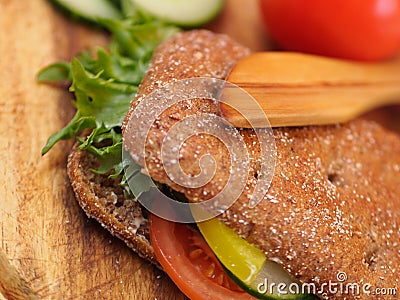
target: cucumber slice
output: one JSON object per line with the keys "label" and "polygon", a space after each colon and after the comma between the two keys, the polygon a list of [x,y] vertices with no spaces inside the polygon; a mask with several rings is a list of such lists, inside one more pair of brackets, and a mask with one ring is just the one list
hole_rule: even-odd
{"label": "cucumber slice", "polygon": [[97,20],[99,18],[122,19],[122,14],[115,5],[108,0],[51,0],[53,3],[67,13],[76,18],[85,20],[94,23],[98,23]]}
{"label": "cucumber slice", "polygon": [[[288,273],[278,264],[270,260],[266,260],[256,277],[250,284],[241,280],[223,265],[226,272],[242,289],[259,299],[276,300],[318,300],[319,298],[313,294],[309,294],[293,293],[298,290],[301,291],[301,285],[292,279]],[[284,286],[278,286],[278,284],[284,284]]]}
{"label": "cucumber slice", "polygon": [[221,10],[224,4],[224,0],[150,0],[130,0],[133,4],[133,6],[156,17],[168,22],[178,25],[192,27],[201,25],[215,18]]}
{"label": "cucumber slice", "polygon": [[294,294],[297,290],[301,291],[301,286],[298,281],[292,278],[289,273],[285,270],[277,263],[270,260],[267,260],[263,252],[240,237],[231,229],[217,219],[213,218],[206,221],[198,222],[197,224],[200,231],[211,248],[224,267],[227,269],[228,273],[237,283],[240,286],[249,293],[260,299],[289,299],[293,300],[306,299],[316,299],[314,295],[308,294]]}

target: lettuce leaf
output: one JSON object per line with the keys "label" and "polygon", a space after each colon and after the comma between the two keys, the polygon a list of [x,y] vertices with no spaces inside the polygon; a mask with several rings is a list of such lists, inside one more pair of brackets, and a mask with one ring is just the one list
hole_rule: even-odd
{"label": "lettuce leaf", "polygon": [[[145,73],[154,50],[164,40],[179,31],[177,27],[163,23],[142,13],[139,12],[122,20],[102,19],[98,21],[111,33],[111,41],[107,48],[98,47],[93,55],[89,52],[81,52],[69,62],[57,62],[42,69],[37,76],[38,82],[54,83],[67,81],[71,83],[69,90],[75,95],[72,103],[76,109],[76,114],[68,124],[59,131],[51,135],[42,150],[44,156],[58,141],[76,138],[80,143],[78,149],[88,151],[97,157],[101,163],[99,169],[94,171],[102,174],[109,173],[113,176],[118,176],[123,172],[122,155],[122,144],[121,125],[131,101],[137,93],[138,87]],[[79,135],[85,130],[90,131],[89,135],[83,138]]]}

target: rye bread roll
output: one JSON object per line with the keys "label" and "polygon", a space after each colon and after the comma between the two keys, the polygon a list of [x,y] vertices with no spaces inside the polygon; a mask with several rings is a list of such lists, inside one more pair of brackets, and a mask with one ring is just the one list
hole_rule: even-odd
{"label": "rye bread roll", "polygon": [[[263,251],[267,257],[276,261],[302,282],[313,283],[320,288],[330,282],[339,283],[337,276],[341,272],[346,272],[347,282],[361,285],[368,283],[374,288],[399,288],[400,244],[400,138],[370,121],[355,120],[343,125],[274,129],[277,153],[275,171],[270,189],[261,202],[253,209],[248,206],[249,199],[260,171],[260,152],[254,131],[245,129],[239,131],[250,151],[251,161],[250,172],[243,192],[237,201],[219,217],[240,235]],[[226,37],[203,30],[179,33],[158,48],[124,123],[124,140],[128,150],[135,142],[126,132],[130,116],[139,102],[156,89],[175,80],[193,77],[210,77],[224,79],[234,64],[243,57],[249,54],[249,50]],[[211,154],[217,163],[215,175],[211,181],[199,188],[184,188],[168,177],[163,167],[161,156],[161,146],[164,138],[173,125],[192,114],[218,112],[217,104],[212,101],[195,99],[181,102],[157,117],[149,133],[146,148],[146,157],[139,157],[138,162],[143,166],[146,160],[147,171],[154,180],[167,185],[182,193],[192,202],[204,201],[218,193],[226,182],[230,171],[229,152],[218,139],[209,135],[199,134],[190,137],[181,149],[179,162],[186,173],[194,176],[200,172],[198,161],[202,155]],[[328,291],[325,296],[342,299],[342,295],[332,294]],[[360,298],[369,298],[364,294]]]}
{"label": "rye bread roll", "polygon": [[[271,186],[264,198],[255,208],[248,208],[248,200],[260,171],[259,157],[260,153],[254,132],[250,130],[240,130],[241,135],[251,150],[251,170],[243,193],[230,209],[220,216],[221,220],[243,237],[263,251],[267,257],[276,261],[302,282],[315,283],[318,288],[329,282],[338,283],[337,273],[345,271],[348,283],[371,284],[371,292],[376,288],[399,288],[400,248],[400,138],[371,121],[357,120],[345,124],[329,126],[273,129],[277,151],[275,171]],[[179,33],[160,46],[154,54],[152,61],[124,123],[126,125],[133,110],[144,97],[159,87],[175,80],[193,77],[211,77],[224,79],[237,61],[251,52],[226,36],[202,30]],[[113,234],[125,241],[127,245],[144,257],[157,264],[148,236],[147,212],[136,201],[124,199],[123,192],[117,181],[89,171],[99,163],[88,152],[72,151],[69,157],[68,173],[79,203],[88,215],[96,219]],[[143,164],[146,159],[148,173],[153,179],[183,193],[192,202],[203,201],[218,193],[229,175],[229,153],[218,140],[210,136],[199,135],[191,137],[181,151],[180,165],[189,174],[199,173],[198,158],[205,153],[211,154],[217,162],[216,176],[203,187],[194,189],[183,188],[169,179],[164,170],[160,156],[160,146],[165,135],[172,126],[189,115],[204,112],[217,114],[218,110],[214,102],[204,100],[183,102],[168,110],[158,118],[151,130],[146,148],[148,156],[138,161]],[[343,295],[326,292],[322,297],[333,299],[343,299]],[[345,298],[369,298],[367,294],[349,295]],[[135,142],[124,136],[126,145]]]}
{"label": "rye bread roll", "polygon": [[76,150],[72,150],[68,158],[67,170],[70,181],[78,202],[89,218],[95,219],[114,236],[116,236],[122,240],[141,257],[147,259],[158,267],[160,267],[154,255],[153,249],[150,243],[148,221],[148,215],[145,209],[138,202],[125,198],[124,191],[120,184],[121,178],[111,178],[106,174],[98,174],[91,171],[99,168],[99,162],[96,157],[86,151]]}

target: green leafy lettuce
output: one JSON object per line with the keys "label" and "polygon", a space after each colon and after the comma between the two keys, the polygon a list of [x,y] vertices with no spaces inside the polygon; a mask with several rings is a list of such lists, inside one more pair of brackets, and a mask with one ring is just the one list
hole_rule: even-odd
{"label": "green leafy lettuce", "polygon": [[[70,82],[70,90],[74,95],[73,104],[76,108],[76,113],[72,120],[62,129],[50,136],[42,151],[43,156],[59,141],[76,138],[80,144],[78,149],[88,151],[97,157],[100,162],[100,168],[94,171],[102,174],[111,173],[113,177],[120,175],[123,169],[122,162],[122,144],[121,125],[131,101],[137,93],[138,87],[145,73],[154,50],[160,43],[178,31],[178,28],[161,22],[138,12],[122,20],[100,19],[99,23],[111,33],[111,41],[107,48],[98,48],[93,52],[81,52],[69,62],[57,62],[41,70],[37,76],[39,82]],[[84,139],[80,135],[84,130],[89,133]]]}

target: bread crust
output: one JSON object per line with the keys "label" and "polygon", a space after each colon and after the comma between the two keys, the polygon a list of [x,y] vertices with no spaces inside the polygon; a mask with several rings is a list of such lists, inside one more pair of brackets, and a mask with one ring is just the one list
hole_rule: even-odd
{"label": "bread crust", "polygon": [[151,245],[149,235],[148,220],[146,213],[139,203],[131,199],[126,199],[124,195],[123,189],[119,184],[121,178],[109,178],[107,174],[96,174],[91,170],[98,169],[99,164],[97,159],[86,151],[72,150],[68,158],[67,170],[69,178],[79,204],[88,216],[95,219],[112,234],[116,236],[122,240],[140,256],[148,260],[160,268],[161,268],[154,254],[153,248]]}
{"label": "bread crust", "polygon": [[[400,254],[400,138],[372,122],[361,120],[356,120],[343,125],[296,128],[282,128],[274,130],[277,152],[276,167],[271,187],[261,203],[252,209],[247,205],[260,169],[260,152],[256,142],[256,136],[252,130],[240,130],[241,134],[251,152],[251,170],[244,191],[235,204],[219,217],[239,234],[258,247],[271,259],[280,262],[282,266],[302,282],[313,283],[319,288],[330,282],[339,283],[337,276],[341,271],[347,274],[347,283],[363,284],[368,283],[374,288],[400,288],[399,278]],[[178,79],[204,76],[224,79],[233,65],[241,58],[249,54],[249,50],[237,44],[227,37],[201,30],[181,33],[159,47],[155,54],[137,95],[124,122],[124,134],[130,117],[139,102],[147,95],[159,87]],[[168,185],[185,195],[192,202],[203,201],[216,194],[229,177],[230,165],[229,154],[216,138],[200,135],[189,138],[181,152],[180,163],[185,172],[193,175],[199,172],[197,158],[207,153],[212,155],[218,164],[215,177],[203,187],[190,189],[182,187],[171,180],[163,169],[160,149],[164,136],[174,124],[189,115],[204,112],[217,113],[218,109],[213,102],[190,100],[173,107],[160,116],[150,131],[146,149],[147,157],[140,157],[138,162],[143,166],[145,159],[148,172],[154,180]],[[342,299],[343,295],[327,291],[323,296],[332,299]],[[359,298],[368,299],[368,294],[345,295],[347,299]],[[127,146],[134,142],[124,135],[124,141]]]}

